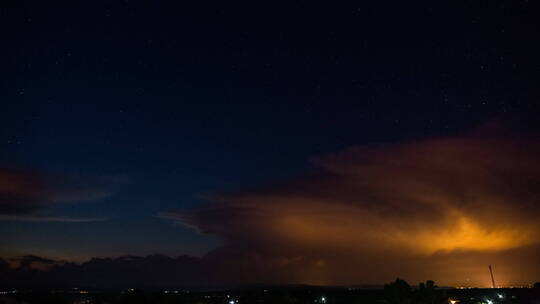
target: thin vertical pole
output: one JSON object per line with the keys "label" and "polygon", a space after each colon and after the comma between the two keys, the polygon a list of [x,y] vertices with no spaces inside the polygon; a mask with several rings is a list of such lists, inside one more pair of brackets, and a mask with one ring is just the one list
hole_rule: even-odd
{"label": "thin vertical pole", "polygon": [[492,288],[496,288],[495,282],[493,274],[492,267],[490,264],[489,267],[492,283]]}

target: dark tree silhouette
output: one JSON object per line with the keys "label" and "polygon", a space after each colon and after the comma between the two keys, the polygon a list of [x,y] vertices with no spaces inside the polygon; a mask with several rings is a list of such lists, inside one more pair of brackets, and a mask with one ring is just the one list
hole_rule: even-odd
{"label": "dark tree silhouette", "polygon": [[429,304],[444,303],[446,298],[443,292],[439,290],[438,291],[436,286],[433,280],[429,280],[424,283],[419,283],[419,288],[415,295],[415,303],[422,303]]}
{"label": "dark tree silhouette", "polygon": [[419,283],[418,290],[413,291],[407,282],[398,278],[395,281],[384,286],[384,295],[386,303],[393,304],[403,304],[407,303],[422,304],[441,304],[447,302],[447,297],[444,291],[438,290],[434,281],[430,280]]}
{"label": "dark tree silhouette", "polygon": [[384,285],[384,290],[385,298],[388,303],[395,304],[405,304],[412,303],[412,291],[410,285],[405,281],[397,278],[394,282]]}

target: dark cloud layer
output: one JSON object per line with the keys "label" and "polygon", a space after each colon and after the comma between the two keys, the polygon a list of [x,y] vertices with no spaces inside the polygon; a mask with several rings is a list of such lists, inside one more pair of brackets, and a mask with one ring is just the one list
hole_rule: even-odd
{"label": "dark cloud layer", "polygon": [[109,189],[110,182],[105,179],[86,178],[53,174],[48,174],[40,172],[19,170],[5,169],[0,169],[0,220],[48,221],[88,221],[93,219],[74,219],[63,217],[43,217],[35,215],[37,212],[55,204],[86,201],[94,200],[106,197],[110,195]]}
{"label": "dark cloud layer", "polygon": [[117,288],[137,287],[192,286],[202,286],[204,280],[206,286],[212,282],[208,280],[208,269],[199,258],[184,256],[173,258],[161,255],[153,255],[145,257],[127,256],[115,258],[95,258],[80,264],[70,263],[33,256],[26,256],[4,260],[0,259],[0,280],[0,287],[5,286],[15,287],[28,286],[62,286],[79,286]]}
{"label": "dark cloud layer", "polygon": [[2,169],[0,172],[0,214],[22,214],[32,212],[40,208],[49,200],[46,192],[44,183],[41,178],[33,174]]}

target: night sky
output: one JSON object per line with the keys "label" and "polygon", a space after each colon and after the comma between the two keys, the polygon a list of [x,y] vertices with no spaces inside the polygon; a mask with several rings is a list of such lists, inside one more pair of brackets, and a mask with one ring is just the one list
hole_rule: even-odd
{"label": "night sky", "polygon": [[[48,265],[87,261],[94,257],[146,256],[156,254],[170,256],[189,255],[213,265],[212,279],[200,278],[200,282],[250,283],[257,282],[326,284],[385,283],[399,275],[413,281],[432,279],[447,285],[489,286],[487,263],[493,263],[502,284],[524,284],[540,279],[540,152],[537,102],[540,96],[540,53],[538,11],[531,1],[360,2],[354,3],[240,2],[120,1],[2,1],[0,12],[0,232],[0,257],[15,270],[24,256],[35,255],[35,268],[43,268],[36,256]],[[235,278],[222,279],[230,269],[241,269]]]}

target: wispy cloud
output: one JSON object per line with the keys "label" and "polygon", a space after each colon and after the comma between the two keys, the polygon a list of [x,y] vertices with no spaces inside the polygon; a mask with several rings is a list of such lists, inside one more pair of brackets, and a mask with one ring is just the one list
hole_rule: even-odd
{"label": "wispy cloud", "polygon": [[0,215],[0,221],[14,221],[37,222],[63,222],[70,223],[93,222],[99,222],[108,220],[108,218],[102,217],[91,217],[87,218],[71,217],[65,217],[43,216],[39,216],[17,215]]}
{"label": "wispy cloud", "polygon": [[100,200],[112,196],[111,187],[114,183],[125,182],[126,177],[118,178],[108,177],[100,178],[96,178],[40,172],[36,171],[24,170],[4,169],[0,168],[0,220],[38,221],[47,222],[72,222],[97,221],[102,219],[96,218],[44,217],[36,215],[39,211],[58,204],[75,203]]}
{"label": "wispy cloud", "polygon": [[189,224],[188,222],[185,214],[178,212],[160,212],[155,216],[158,218],[169,220],[173,221],[175,225],[183,226],[196,231],[200,233],[201,232],[199,228],[197,226]]}

